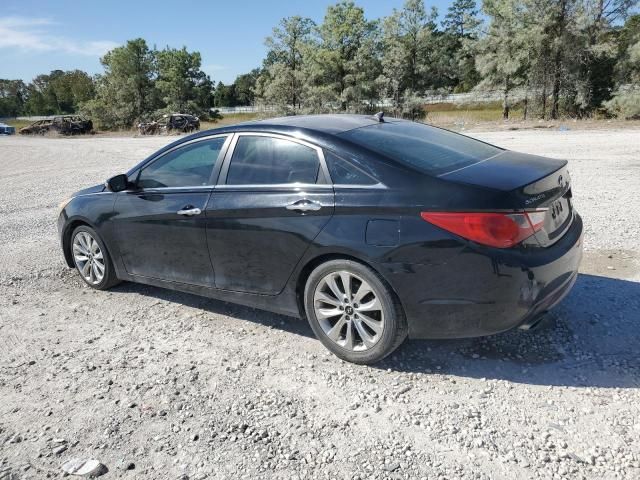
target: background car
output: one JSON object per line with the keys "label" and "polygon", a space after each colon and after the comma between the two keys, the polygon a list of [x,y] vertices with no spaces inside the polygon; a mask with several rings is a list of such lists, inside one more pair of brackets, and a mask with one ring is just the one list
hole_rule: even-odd
{"label": "background car", "polygon": [[2,123],[0,123],[0,135],[11,135],[15,134],[15,127]]}
{"label": "background car", "polygon": [[165,115],[157,121],[138,123],[138,130],[141,135],[146,135],[164,133],[170,133],[176,131],[186,133],[194,132],[200,130],[200,122],[198,117],[188,114],[173,114],[169,115]]}
{"label": "background car", "polygon": [[36,121],[30,125],[19,130],[19,133],[24,135],[39,134],[45,134],[49,132],[53,132],[64,135],[69,135],[84,134],[92,132],[93,128],[93,124],[91,120],[77,115],[62,115]]}
{"label": "background car", "polygon": [[582,252],[582,221],[573,208],[567,162],[511,152],[455,133],[422,124],[377,116],[322,115],[291,117],[241,124],[200,133],[170,144],[127,172],[77,194],[62,205],[58,225],[63,252],[68,265],[77,267],[84,281],[93,288],[106,289],[124,280],[170,288],[307,318],[318,339],[338,356],[352,362],[371,363],[386,357],[406,338],[448,338],[489,335],[517,327],[530,328],[567,294],[575,281]]}

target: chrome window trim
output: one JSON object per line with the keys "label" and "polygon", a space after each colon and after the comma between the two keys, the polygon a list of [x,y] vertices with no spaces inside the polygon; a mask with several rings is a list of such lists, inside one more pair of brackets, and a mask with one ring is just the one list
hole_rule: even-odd
{"label": "chrome window trim", "polygon": [[197,192],[207,192],[213,190],[214,186],[212,185],[208,185],[204,186],[194,186],[172,187],[163,187],[153,188],[134,190],[126,190],[122,193],[133,193],[137,194],[150,193],[168,193],[184,191]]}
{"label": "chrome window trim", "polygon": [[387,189],[387,186],[381,182],[374,184],[333,184],[333,187],[337,189],[376,189],[374,190],[383,189]]}
{"label": "chrome window trim", "polygon": [[[289,188],[299,185],[307,185],[316,187],[325,185],[329,187],[333,186],[329,183],[299,184],[262,184],[252,185],[246,184],[228,185],[226,182],[231,161],[239,138],[243,136],[255,136],[273,138],[289,141],[303,145],[316,151],[319,163],[319,167],[322,171],[325,182],[331,178],[327,168],[322,148],[307,141],[298,138],[276,133],[262,132],[244,131],[234,133],[233,138],[226,152],[221,171],[218,178],[218,182],[216,188],[230,189],[229,187],[250,189],[270,187],[271,188]],[[320,171],[318,171],[318,178],[320,175]]]}
{"label": "chrome window trim", "polygon": [[310,190],[332,190],[333,186],[329,184],[319,184],[297,183],[287,183],[285,184],[254,184],[232,185],[222,184],[215,187],[216,190],[253,190],[251,191],[260,190],[272,189],[283,190],[297,190],[301,191]]}

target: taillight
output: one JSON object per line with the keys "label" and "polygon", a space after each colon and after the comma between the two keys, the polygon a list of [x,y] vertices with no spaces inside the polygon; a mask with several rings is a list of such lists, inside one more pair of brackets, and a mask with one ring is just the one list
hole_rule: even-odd
{"label": "taillight", "polygon": [[421,218],[441,228],[470,240],[481,244],[499,248],[508,248],[516,245],[532,235],[542,228],[544,221],[545,211],[537,211],[533,212],[511,213],[479,213],[471,212],[467,213],[457,212],[421,212]]}

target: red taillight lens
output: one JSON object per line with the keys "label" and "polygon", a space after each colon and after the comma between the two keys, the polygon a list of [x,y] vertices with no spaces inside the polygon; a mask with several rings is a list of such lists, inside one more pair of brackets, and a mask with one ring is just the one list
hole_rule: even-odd
{"label": "red taillight lens", "polygon": [[421,218],[439,227],[470,240],[481,244],[499,248],[508,248],[516,245],[542,228],[544,217],[544,212],[520,213],[477,213],[471,212],[467,213],[455,212],[421,212]]}

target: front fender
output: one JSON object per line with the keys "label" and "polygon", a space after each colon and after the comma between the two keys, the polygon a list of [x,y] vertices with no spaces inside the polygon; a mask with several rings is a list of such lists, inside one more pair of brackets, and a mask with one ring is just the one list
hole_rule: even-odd
{"label": "front fender", "polygon": [[113,211],[115,196],[110,192],[98,192],[94,193],[79,195],[73,198],[61,211],[58,217],[57,225],[59,237],[65,260],[68,266],[74,267],[70,246],[71,234],[76,227],[80,225],[87,225],[97,231],[107,246],[111,243],[109,233],[105,226],[113,215]]}

